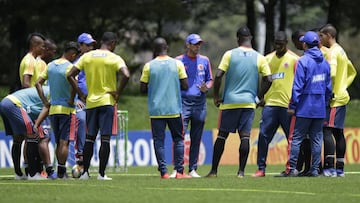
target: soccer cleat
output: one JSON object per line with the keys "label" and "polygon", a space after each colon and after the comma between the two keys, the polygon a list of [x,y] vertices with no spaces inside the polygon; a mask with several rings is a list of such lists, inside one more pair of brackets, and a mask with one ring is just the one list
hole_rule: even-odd
{"label": "soccer cleat", "polygon": [[42,176],[46,178],[47,178],[47,174],[43,169],[40,174]]}
{"label": "soccer cleat", "polygon": [[42,176],[41,175],[40,173],[36,173],[34,176],[30,176],[30,173],[27,179],[28,180],[46,180],[48,179]]}
{"label": "soccer cleat", "polygon": [[343,169],[336,169],[337,177],[345,177],[345,174]]}
{"label": "soccer cleat", "polygon": [[193,171],[190,171],[189,175],[194,178],[199,178],[202,177],[198,174],[197,173],[195,170],[191,170]]}
{"label": "soccer cleat", "polygon": [[86,180],[90,179],[89,173],[87,171],[83,173],[79,178],[79,180]]}
{"label": "soccer cleat", "polygon": [[177,171],[175,170],[174,169],[169,177],[172,178],[176,178]]}
{"label": "soccer cleat", "polygon": [[27,180],[28,177],[24,174],[21,176],[20,176],[16,174],[15,173],[14,180]]}
{"label": "soccer cleat", "polygon": [[239,171],[237,174],[237,177],[240,178],[244,178],[244,176],[245,176],[243,171]]}
{"label": "soccer cleat", "polygon": [[217,173],[211,171],[204,177],[209,178],[216,178],[217,177]]}
{"label": "soccer cleat", "polygon": [[178,179],[182,179],[191,178],[193,177],[184,173],[178,173],[180,172],[177,173],[175,178]]}
{"label": "soccer cleat", "polygon": [[265,176],[265,172],[262,170],[257,170],[253,175],[252,173],[252,177],[264,177]]}
{"label": "soccer cleat", "polygon": [[296,170],[292,170],[288,173],[285,171],[282,172],[278,175],[273,176],[275,177],[297,177],[298,175],[298,171]]}
{"label": "soccer cleat", "polygon": [[50,179],[54,180],[58,178],[56,177],[58,177],[56,172],[54,171],[53,171],[47,175],[47,178]]}
{"label": "soccer cleat", "polygon": [[161,175],[161,179],[169,179],[170,177],[168,173],[164,173],[166,174]]}
{"label": "soccer cleat", "polygon": [[333,168],[326,168],[328,169],[323,169],[323,175],[326,177],[337,177],[337,171]]}
{"label": "soccer cleat", "polygon": [[104,176],[102,176],[99,174],[98,173],[97,180],[112,180],[112,178],[106,176],[108,175],[104,174]]}

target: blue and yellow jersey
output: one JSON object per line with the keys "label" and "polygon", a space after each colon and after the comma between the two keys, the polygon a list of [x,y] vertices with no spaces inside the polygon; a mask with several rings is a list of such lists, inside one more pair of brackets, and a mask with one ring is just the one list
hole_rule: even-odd
{"label": "blue and yellow jersey", "polygon": [[203,101],[206,102],[206,94],[200,90],[198,86],[202,85],[204,83],[206,84],[213,80],[212,72],[211,67],[210,61],[208,57],[199,54],[195,57],[191,57],[186,54],[185,54],[180,55],[175,58],[183,62],[188,77],[188,81],[189,89],[187,90],[183,90],[182,93],[182,97],[184,98],[191,97],[189,98],[199,97],[201,96]]}
{"label": "blue and yellow jersey", "polygon": [[241,46],[237,48],[227,51],[223,56],[218,68],[226,72],[225,79],[225,84],[223,96],[223,102],[219,108],[222,109],[247,108],[256,108],[255,97],[257,96],[259,79],[259,73],[264,76],[272,75],[268,64],[264,56],[259,53],[251,48]]}
{"label": "blue and yellow jersey", "polygon": [[[30,117],[34,120],[37,118],[41,111],[43,107],[43,105],[42,101],[39,96],[35,87],[31,87],[29,88],[21,89],[11,94],[6,97],[7,98],[13,102],[16,106],[24,108]],[[43,89],[45,97],[49,98],[50,94],[49,93],[49,87],[44,85]]]}
{"label": "blue and yellow jersey", "polygon": [[23,58],[20,64],[19,71],[19,75],[22,86],[23,84],[23,79],[24,75],[29,75],[33,76],[31,78],[30,85],[31,87],[35,86],[35,84],[39,76],[36,66],[37,66],[37,61],[31,53],[27,53]]}
{"label": "blue and yellow jersey", "polygon": [[88,92],[86,103],[86,108],[89,109],[101,106],[110,105],[114,105],[116,101],[113,96],[107,92],[112,92],[117,91],[117,74],[121,67],[126,67],[125,61],[121,57],[110,51],[106,50],[97,49],[86,53],[79,58],[78,62],[74,65],[80,70],[84,70]]}
{"label": "blue and yellow jersey", "polygon": [[288,50],[282,57],[278,58],[275,51],[265,56],[269,64],[272,76],[272,85],[268,91],[265,95],[265,105],[270,106],[278,106],[287,108],[291,97],[292,86],[294,78],[295,70],[296,63],[299,58],[300,57],[293,52]]}
{"label": "blue and yellow jersey", "polygon": [[347,89],[353,81],[356,75],[356,70],[343,49],[339,44],[336,43],[330,47],[328,53],[327,58],[326,58],[330,65],[332,85],[334,96],[330,103],[330,107],[334,107],[346,105],[350,99]]}
{"label": "blue and yellow jersey", "polygon": [[185,68],[182,62],[168,56],[158,56],[158,57],[145,64],[142,73],[140,80],[141,82],[148,83],[148,106],[150,118],[175,118],[180,116],[182,108],[181,104],[181,100],[180,79],[188,78],[185,69]]}
{"label": "blue and yellow jersey", "polygon": [[46,80],[47,80],[50,87],[50,101],[51,107],[50,105],[49,115],[58,114],[70,114],[76,112],[73,106],[69,104],[71,96],[71,85],[67,80],[66,76],[72,67],[72,64],[66,59],[61,58],[53,61],[49,63],[47,70],[42,73],[41,77]]}

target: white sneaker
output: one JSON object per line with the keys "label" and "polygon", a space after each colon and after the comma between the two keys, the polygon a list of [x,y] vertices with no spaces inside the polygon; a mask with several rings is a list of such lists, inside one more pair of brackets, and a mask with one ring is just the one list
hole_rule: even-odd
{"label": "white sneaker", "polygon": [[79,180],[88,180],[90,177],[88,172],[86,172],[82,174],[79,178]]}
{"label": "white sneaker", "polygon": [[104,174],[104,176],[102,176],[99,174],[98,173],[97,180],[112,180],[112,178],[106,176],[108,175]]}
{"label": "white sneaker", "polygon": [[17,175],[16,173],[14,179],[15,180],[27,180],[28,177],[24,174],[21,176]]}
{"label": "white sneaker", "polygon": [[36,173],[35,175],[31,177],[30,174],[27,179],[30,180],[47,180],[47,178],[42,176],[41,175],[40,173]]}
{"label": "white sneaker", "polygon": [[171,178],[175,178],[177,173],[176,169],[175,171],[174,169],[169,177]]}
{"label": "white sneaker", "polygon": [[188,174],[194,178],[199,178],[202,177],[198,174],[197,173],[195,170],[193,170]]}

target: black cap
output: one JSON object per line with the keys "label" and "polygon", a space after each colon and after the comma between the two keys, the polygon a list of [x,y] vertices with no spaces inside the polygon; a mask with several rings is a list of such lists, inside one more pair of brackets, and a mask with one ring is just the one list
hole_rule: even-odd
{"label": "black cap", "polygon": [[237,32],[237,37],[247,37],[251,36],[251,33],[248,27],[247,26],[243,26],[239,28]]}

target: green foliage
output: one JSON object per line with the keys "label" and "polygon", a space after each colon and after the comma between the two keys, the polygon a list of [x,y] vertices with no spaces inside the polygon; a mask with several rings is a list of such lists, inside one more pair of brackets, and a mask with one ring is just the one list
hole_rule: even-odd
{"label": "green foliage", "polygon": [[[227,202],[262,203],[267,202],[286,203],[290,202],[294,203],[315,202],[319,203],[354,202],[359,202],[360,192],[358,185],[360,181],[359,165],[346,165],[346,178],[307,177],[299,178],[274,178],[273,176],[284,169],[284,165],[271,165],[267,167],[266,177],[260,178],[252,178],[251,174],[256,171],[256,166],[248,164],[245,178],[237,178],[236,173],[239,166],[219,165],[218,178],[177,179],[161,180],[155,166],[145,167],[130,167],[127,173],[119,172],[112,172],[108,169],[107,175],[114,179],[110,181],[100,181],[96,180],[97,169],[93,169],[90,180],[85,181],[76,180],[14,181],[12,169],[0,169],[0,181],[2,197],[1,202],[58,202],[75,202],[79,203],[86,202],[154,202],[158,203],[167,202],[203,202],[210,203]],[[204,177],[210,169],[209,165],[199,166],[198,173]]]}

